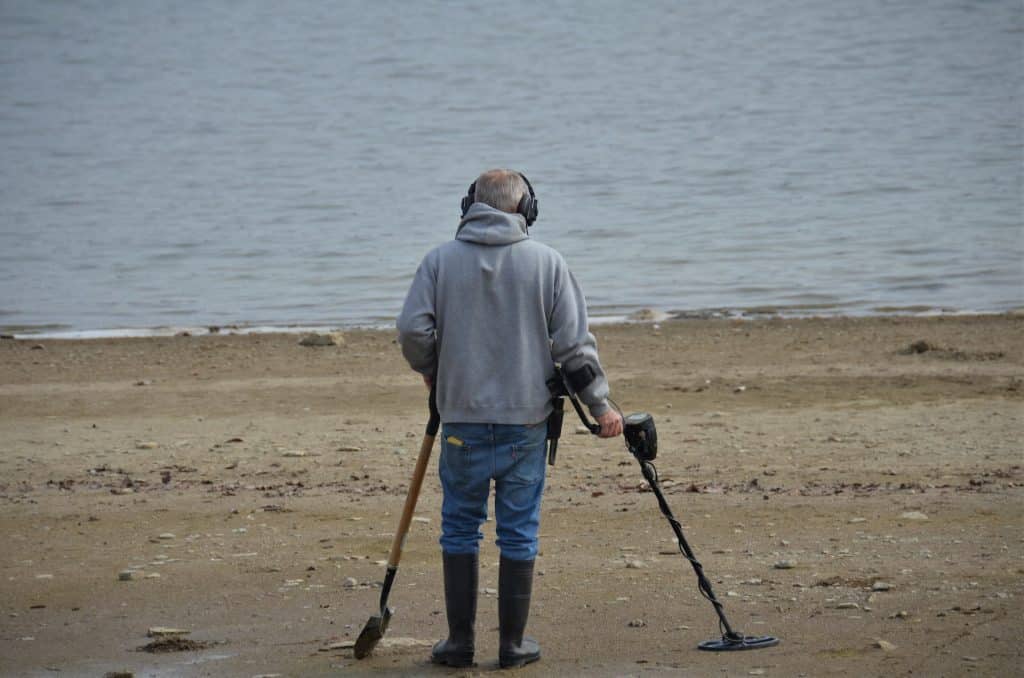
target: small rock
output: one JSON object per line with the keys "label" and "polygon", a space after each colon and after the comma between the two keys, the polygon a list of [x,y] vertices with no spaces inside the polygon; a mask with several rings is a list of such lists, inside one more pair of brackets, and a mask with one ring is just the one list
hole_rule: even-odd
{"label": "small rock", "polygon": [[626,569],[642,569],[646,568],[646,564],[642,561],[638,560],[634,560],[626,562]]}
{"label": "small rock", "polygon": [[43,580],[53,579],[54,575],[52,574],[36,574],[34,579]]}
{"label": "small rock", "polygon": [[161,533],[158,537],[159,539],[164,540],[171,540],[175,539],[175,534],[168,532],[164,532],[166,533]]}
{"label": "small rock", "polygon": [[860,517],[856,517],[849,519],[848,523],[853,524],[862,523],[866,522],[866,518]]}
{"label": "small rock", "polygon": [[744,385],[739,385],[734,389],[734,393],[742,393],[746,391],[747,387]]}
{"label": "small rock", "polygon": [[781,560],[774,563],[773,568],[781,570],[792,569],[796,566],[796,561],[792,560]]}
{"label": "small rock", "polygon": [[301,338],[299,342],[300,345],[310,347],[318,347],[339,346],[345,344],[344,335],[340,332],[332,332],[330,333],[311,333]]}
{"label": "small rock", "polygon": [[190,630],[171,627],[150,627],[147,631],[147,637],[155,638],[159,637],[178,636],[190,634]]}
{"label": "small rock", "polygon": [[906,619],[909,615],[907,611],[902,610],[897,612],[896,612],[889,616],[889,618]]}
{"label": "small rock", "polygon": [[136,445],[136,449],[142,450],[146,450],[155,449],[159,447],[158,443],[150,441],[143,442],[138,442]]}
{"label": "small rock", "polygon": [[888,641],[881,639],[877,639],[874,646],[887,652],[892,651],[898,649],[896,645]]}
{"label": "small rock", "polygon": [[107,671],[103,676],[103,678],[134,678],[135,674],[130,671]]}
{"label": "small rock", "polygon": [[41,344],[35,344],[30,347],[32,351],[33,350],[45,350],[45,346]]}
{"label": "small rock", "polygon": [[836,609],[860,609],[860,605],[855,602],[842,602],[836,605]]}
{"label": "small rock", "polygon": [[497,595],[498,591],[494,588],[486,587],[480,590],[486,595]]}
{"label": "small rock", "polygon": [[661,322],[670,318],[669,314],[663,311],[649,308],[643,308],[630,314],[627,319],[634,322]]}
{"label": "small rock", "polygon": [[417,516],[412,519],[413,522],[426,524],[431,522],[431,519],[426,517]]}
{"label": "small rock", "polygon": [[764,675],[766,674],[766,670],[762,668],[756,668],[749,671],[747,675],[752,675],[757,676]]}
{"label": "small rock", "polygon": [[348,445],[344,445],[337,448],[337,451],[342,452],[360,452],[361,448],[357,446]]}
{"label": "small rock", "polygon": [[628,622],[628,627],[635,628],[641,628],[647,625],[645,621],[639,617]]}
{"label": "small rock", "polygon": [[295,449],[297,450],[289,450],[282,453],[282,456],[291,458],[300,457],[304,457],[308,455],[307,451],[303,450]]}
{"label": "small rock", "polygon": [[872,584],[871,589],[874,591],[888,591],[892,589],[892,584],[882,581],[877,581]]}
{"label": "small rock", "polygon": [[726,596],[729,597],[739,597],[739,596],[738,592],[729,590],[731,591],[726,591]]}
{"label": "small rock", "polygon": [[575,430],[576,435],[585,435],[590,433],[590,431],[586,426],[578,425]]}
{"label": "small rock", "polygon": [[358,586],[358,580],[353,577],[347,577],[342,581],[342,586],[346,588],[353,588]]}
{"label": "small rock", "polygon": [[962,660],[968,662],[975,662],[979,661],[979,658],[975,656],[964,656],[963,655]]}
{"label": "small rock", "polygon": [[119,581],[129,581],[133,580],[134,576],[134,572],[131,570],[123,570],[118,573],[118,577]]}
{"label": "small rock", "polygon": [[934,350],[938,350],[937,346],[925,340],[919,340],[910,344],[900,352],[907,354],[919,354]]}
{"label": "small rock", "polygon": [[147,579],[156,579],[161,578],[161,574],[157,573],[153,572],[155,573],[150,573],[145,575],[144,578]]}
{"label": "small rock", "polygon": [[924,521],[929,519],[927,515],[920,511],[907,511],[900,514],[900,518],[907,520],[918,521]]}

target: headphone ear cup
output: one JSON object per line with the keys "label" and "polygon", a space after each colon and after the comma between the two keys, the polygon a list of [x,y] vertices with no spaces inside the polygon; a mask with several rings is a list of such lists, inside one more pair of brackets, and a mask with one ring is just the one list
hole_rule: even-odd
{"label": "headphone ear cup", "polygon": [[524,194],[517,207],[517,212],[525,218],[527,226],[532,225],[537,217],[537,200],[532,194]]}
{"label": "headphone ear cup", "polygon": [[461,205],[462,216],[464,218],[469,209],[475,201],[475,186],[476,182],[474,181],[469,187],[466,195],[462,198]]}
{"label": "headphone ear cup", "polygon": [[538,201],[531,183],[522,172],[518,173],[527,187],[528,191],[521,199],[517,208],[517,212],[525,218],[527,227],[531,226],[536,220],[538,215]]}

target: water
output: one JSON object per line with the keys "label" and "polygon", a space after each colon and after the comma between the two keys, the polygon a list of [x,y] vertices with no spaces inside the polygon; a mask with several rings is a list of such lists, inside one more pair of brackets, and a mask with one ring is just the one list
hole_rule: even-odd
{"label": "water", "polygon": [[416,265],[427,249],[453,235],[463,191],[480,170],[498,165],[523,169],[537,188],[542,214],[532,234],[563,252],[587,293],[592,315],[614,316],[645,307],[673,310],[773,308],[788,313],[870,313],[895,310],[999,311],[1024,306],[1024,220],[1022,216],[1024,13],[1020,0],[826,3],[811,0],[591,2],[460,3],[434,2],[43,2],[0,1],[0,327],[81,330],[240,323],[249,325],[389,323],[397,312]]}

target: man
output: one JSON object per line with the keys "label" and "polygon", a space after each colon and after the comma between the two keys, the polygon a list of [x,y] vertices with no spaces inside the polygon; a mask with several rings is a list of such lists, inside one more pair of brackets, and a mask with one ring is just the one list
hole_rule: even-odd
{"label": "man", "polygon": [[536,216],[536,198],[526,178],[514,171],[499,169],[483,173],[470,188],[455,239],[430,250],[418,268],[397,323],[403,354],[429,387],[433,385],[443,426],[439,469],[443,492],[441,543],[449,637],[433,646],[432,661],[458,667],[473,665],[480,528],[486,518],[490,481],[494,479],[497,544],[501,553],[499,575],[499,662],[503,668],[520,666],[540,659],[539,643],[524,635],[530,604],[545,467],[546,420],[553,407],[546,383],[559,362],[576,392],[599,423],[602,438],[621,435],[622,417],[607,404],[608,387],[588,325],[584,294],[559,253],[529,238],[528,227]]}

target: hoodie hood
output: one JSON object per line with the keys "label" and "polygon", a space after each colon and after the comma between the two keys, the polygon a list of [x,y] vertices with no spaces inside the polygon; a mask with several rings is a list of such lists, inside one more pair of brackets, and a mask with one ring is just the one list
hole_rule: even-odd
{"label": "hoodie hood", "polygon": [[477,202],[472,205],[461,220],[456,235],[456,239],[464,241],[493,246],[512,244],[529,238],[525,218],[518,213],[512,214],[496,209],[485,203]]}

